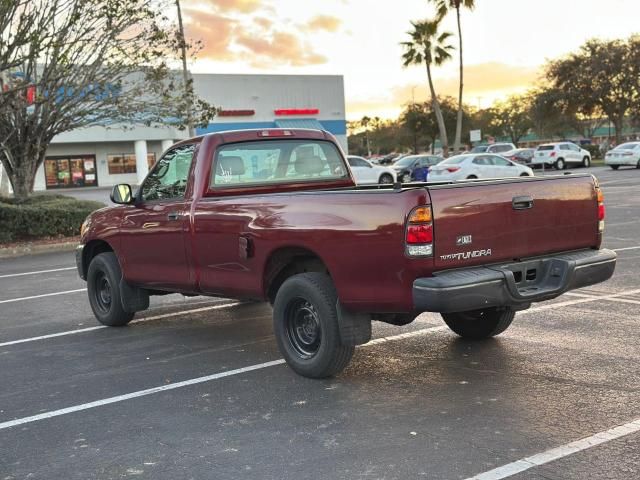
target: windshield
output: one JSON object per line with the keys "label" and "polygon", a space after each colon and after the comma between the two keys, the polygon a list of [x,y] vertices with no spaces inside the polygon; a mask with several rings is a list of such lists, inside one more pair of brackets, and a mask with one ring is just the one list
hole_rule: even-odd
{"label": "windshield", "polygon": [[471,151],[471,153],[483,153],[487,151],[488,147],[488,145],[481,145],[474,147]]}
{"label": "windshield", "polygon": [[394,163],[394,166],[405,167],[411,165],[416,159],[416,157],[405,157],[401,159]]}
{"label": "windshield", "polygon": [[624,143],[614,148],[614,150],[632,150],[640,146],[640,143]]}

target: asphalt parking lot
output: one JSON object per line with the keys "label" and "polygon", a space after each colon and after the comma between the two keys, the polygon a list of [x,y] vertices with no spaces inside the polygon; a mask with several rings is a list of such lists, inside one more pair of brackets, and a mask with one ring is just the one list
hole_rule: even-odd
{"label": "asphalt parking lot", "polygon": [[496,339],[479,342],[462,341],[445,328],[438,315],[424,314],[406,328],[375,324],[373,342],[358,349],[350,366],[336,378],[320,381],[298,377],[281,361],[271,329],[271,311],[268,305],[207,298],[153,297],[152,307],[126,328],[102,328],[95,322],[70,252],[0,260],[0,479],[237,479],[385,478],[559,480],[639,479],[640,470],[640,170],[589,168],[600,180],[608,207],[604,247],[618,250],[617,273],[609,282],[577,291],[518,314],[512,327]]}

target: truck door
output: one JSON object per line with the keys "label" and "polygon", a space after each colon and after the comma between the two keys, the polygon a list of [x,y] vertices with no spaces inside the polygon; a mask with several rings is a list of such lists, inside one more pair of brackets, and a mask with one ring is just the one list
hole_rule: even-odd
{"label": "truck door", "polygon": [[195,283],[186,250],[187,244],[186,240],[189,230],[189,208],[191,201],[184,198],[196,144],[180,145],[170,150],[158,161],[141,186],[136,204],[127,208],[123,215],[121,231],[124,276],[132,283],[138,283],[159,289],[190,290]]}

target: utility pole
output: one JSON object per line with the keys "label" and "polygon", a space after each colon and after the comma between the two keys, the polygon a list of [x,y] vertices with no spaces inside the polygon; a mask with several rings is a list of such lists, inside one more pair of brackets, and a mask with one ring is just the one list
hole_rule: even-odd
{"label": "utility pole", "polygon": [[183,70],[183,79],[184,93],[187,98],[186,111],[186,117],[189,136],[194,138],[195,134],[195,130],[193,125],[191,97],[188,86],[189,82],[189,73],[187,69],[186,41],[185,39],[183,23],[181,11],[180,0],[176,0],[176,4],[178,16],[179,36]]}

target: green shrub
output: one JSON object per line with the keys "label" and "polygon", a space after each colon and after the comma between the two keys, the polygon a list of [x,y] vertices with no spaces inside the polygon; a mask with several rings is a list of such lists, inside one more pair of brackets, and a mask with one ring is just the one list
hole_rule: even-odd
{"label": "green shrub", "polygon": [[603,158],[602,157],[602,156],[599,145],[598,145],[586,144],[588,145],[584,145],[581,147],[590,152],[592,160],[599,159]]}
{"label": "green shrub", "polygon": [[71,236],[78,235],[82,224],[89,213],[104,206],[102,203],[91,201],[83,201],[61,195],[34,195],[21,202],[14,199],[0,199],[0,243],[4,243],[19,240],[31,240],[46,237]]}

